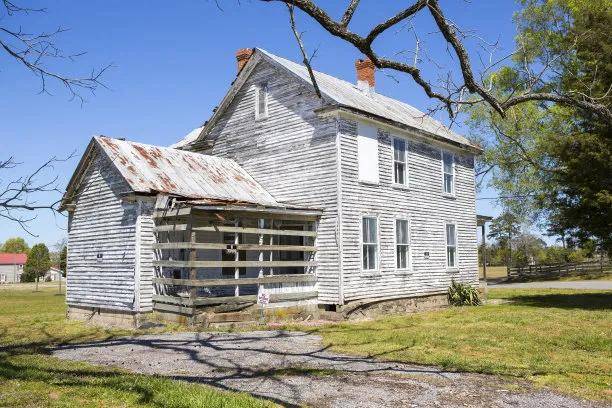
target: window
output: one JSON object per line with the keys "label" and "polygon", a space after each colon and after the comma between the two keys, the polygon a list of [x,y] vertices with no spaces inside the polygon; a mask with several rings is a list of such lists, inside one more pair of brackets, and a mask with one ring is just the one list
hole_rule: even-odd
{"label": "window", "polygon": [[373,126],[365,125],[361,123],[358,123],[358,134],[357,138],[358,150],[358,173],[359,181],[374,183],[378,183],[379,181],[378,141],[377,128]]}
{"label": "window", "polygon": [[394,183],[403,185],[407,185],[407,179],[406,175],[407,171],[406,154],[406,144],[405,140],[398,138],[393,138],[394,164]]}
{"label": "window", "polygon": [[446,237],[447,259],[447,267],[453,268],[457,267],[457,248],[456,243],[457,239],[456,232],[456,224],[446,224]]}
{"label": "window", "polygon": [[[237,260],[240,261],[246,261],[246,250],[228,249],[221,250],[221,261],[227,261],[232,262]],[[234,233],[223,233],[223,243],[228,245],[228,247],[233,247],[236,243],[236,238]],[[231,277],[235,276],[236,267],[221,267],[222,276],[226,277],[230,276]],[[239,276],[246,276],[246,267],[239,267]],[[243,242],[243,238],[242,234],[238,234],[238,241],[239,243]],[[236,252],[238,252],[238,257],[236,260]]]}
{"label": "window", "polygon": [[451,153],[443,152],[443,183],[444,193],[450,194],[454,194],[454,155]]}
{"label": "window", "polygon": [[[278,245],[301,246],[305,245],[305,237],[299,236],[288,236],[283,235],[275,237],[277,238]],[[304,261],[305,259],[304,252],[298,251],[278,251],[277,259],[280,261]],[[305,267],[298,267],[294,266],[292,267],[284,267],[277,273],[295,274],[306,273]],[[301,225],[289,225],[286,223],[282,223],[282,229],[287,230],[295,230],[299,231],[305,228]]]}
{"label": "window", "polygon": [[378,237],[377,218],[373,217],[364,217],[362,220],[362,266],[363,270],[373,270],[377,269],[378,261]]}
{"label": "window", "polygon": [[256,119],[262,119],[268,117],[268,105],[267,107],[268,99],[268,87],[265,83],[260,85],[260,86],[256,88],[255,108],[256,114]]}
{"label": "window", "polygon": [[396,233],[396,265],[397,269],[407,269],[409,264],[409,225],[408,220],[404,219],[396,219],[396,225],[395,223]]}

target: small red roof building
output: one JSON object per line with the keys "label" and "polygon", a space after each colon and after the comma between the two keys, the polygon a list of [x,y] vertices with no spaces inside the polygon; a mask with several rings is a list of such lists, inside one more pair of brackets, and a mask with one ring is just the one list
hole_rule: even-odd
{"label": "small red roof building", "polygon": [[26,263],[27,259],[27,254],[19,253],[0,253],[0,265],[23,265]]}

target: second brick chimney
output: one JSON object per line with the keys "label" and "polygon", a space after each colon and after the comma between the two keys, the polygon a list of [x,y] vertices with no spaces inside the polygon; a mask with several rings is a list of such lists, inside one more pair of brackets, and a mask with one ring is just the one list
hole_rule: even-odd
{"label": "second brick chimney", "polygon": [[255,51],[251,48],[242,48],[244,49],[239,49],[236,53],[237,69],[237,73],[239,73],[246,64],[253,53]]}
{"label": "second brick chimney", "polygon": [[356,60],[355,65],[357,77],[357,84],[358,88],[364,90],[373,91],[375,87],[375,66],[373,62],[368,58]]}

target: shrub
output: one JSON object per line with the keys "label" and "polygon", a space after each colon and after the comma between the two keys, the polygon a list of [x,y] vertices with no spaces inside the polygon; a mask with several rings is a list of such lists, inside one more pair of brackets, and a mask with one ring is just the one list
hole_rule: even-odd
{"label": "shrub", "polygon": [[481,300],[477,289],[467,284],[463,283],[458,283],[453,280],[448,290],[448,300],[451,305],[460,306],[475,306],[481,304]]}
{"label": "shrub", "polygon": [[21,283],[35,282],[36,278],[36,274],[33,272],[24,271],[21,275],[20,280]]}

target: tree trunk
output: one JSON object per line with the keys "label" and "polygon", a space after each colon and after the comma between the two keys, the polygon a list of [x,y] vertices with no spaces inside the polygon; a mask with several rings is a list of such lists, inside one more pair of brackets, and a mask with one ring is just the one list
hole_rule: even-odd
{"label": "tree trunk", "polygon": [[508,244],[509,250],[509,256],[508,267],[511,267],[512,265],[512,234],[510,231],[509,236]]}

